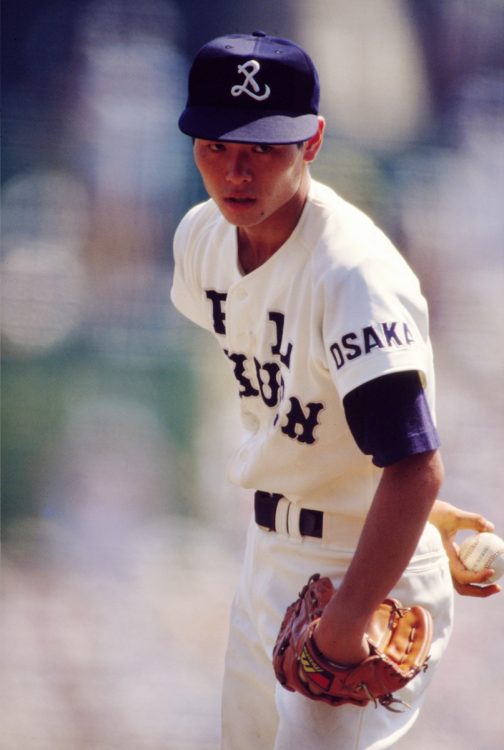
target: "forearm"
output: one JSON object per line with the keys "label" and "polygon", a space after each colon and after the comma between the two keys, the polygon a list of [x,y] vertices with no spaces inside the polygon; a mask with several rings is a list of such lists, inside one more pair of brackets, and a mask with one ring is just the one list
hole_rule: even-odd
{"label": "forearm", "polygon": [[427,521],[441,484],[443,473],[441,460],[437,451],[411,457],[385,469],[363,528],[355,554],[341,585],[326,609],[317,631],[316,640],[321,650],[330,658],[340,660],[358,649],[371,614],[395,585],[411,558]]}

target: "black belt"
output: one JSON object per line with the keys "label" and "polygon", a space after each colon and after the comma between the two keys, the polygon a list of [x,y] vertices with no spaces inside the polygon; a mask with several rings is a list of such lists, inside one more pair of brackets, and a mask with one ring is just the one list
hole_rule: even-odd
{"label": "black belt", "polygon": [[[280,500],[283,496],[277,493],[270,493],[262,491],[256,491],[254,497],[255,520],[257,524],[272,531],[276,531],[275,521],[277,505]],[[299,531],[302,536],[309,536],[318,538],[322,538],[323,522],[323,512],[321,511],[302,508],[299,517]]]}

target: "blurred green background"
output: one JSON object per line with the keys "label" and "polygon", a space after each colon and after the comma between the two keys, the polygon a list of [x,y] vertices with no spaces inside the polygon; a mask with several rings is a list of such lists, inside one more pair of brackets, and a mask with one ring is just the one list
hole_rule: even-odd
{"label": "blurred green background", "polygon": [[[213,749],[218,746],[218,706],[227,610],[238,571],[250,497],[225,482],[225,463],[239,436],[231,378],[212,342],[186,322],[170,307],[171,239],[186,208],[205,197],[191,158],[190,143],[177,130],[190,58],[206,40],[224,33],[260,29],[296,40],[310,52],[320,72],[327,138],[312,173],[370,214],[394,240],[419,275],[429,301],[438,375],[438,412],[447,474],[444,497],[490,517],[504,535],[501,454],[503,445],[504,153],[504,3],[500,0],[339,0],[234,2],[95,0],[4,0],[2,11],[3,152],[2,157],[2,503],[3,579],[2,698],[5,708],[0,746],[6,750],[52,748]],[[503,740],[496,697],[504,686],[494,667],[504,611],[499,597],[489,602],[457,601],[458,620],[451,648],[420,722],[401,748],[496,750]],[[458,662],[461,647],[472,654],[467,663]]]}

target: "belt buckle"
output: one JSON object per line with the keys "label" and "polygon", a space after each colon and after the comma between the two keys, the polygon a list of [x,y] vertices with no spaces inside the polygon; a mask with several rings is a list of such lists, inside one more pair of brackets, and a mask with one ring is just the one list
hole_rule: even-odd
{"label": "belt buckle", "polygon": [[283,496],[278,499],[275,515],[275,532],[283,536],[290,536],[290,515],[292,503]]}
{"label": "belt buckle", "polygon": [[303,537],[300,520],[301,518],[302,508],[293,502],[289,502],[287,517],[287,530],[289,537],[300,541]]}
{"label": "belt buckle", "polygon": [[282,497],[279,501],[277,506],[275,518],[276,532],[293,539],[300,540],[306,537],[322,539],[322,533],[323,515],[321,511],[304,508]]}

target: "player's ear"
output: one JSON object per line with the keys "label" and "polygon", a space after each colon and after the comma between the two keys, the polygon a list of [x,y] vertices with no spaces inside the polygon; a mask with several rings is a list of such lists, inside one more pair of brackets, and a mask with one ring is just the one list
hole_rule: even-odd
{"label": "player's ear", "polygon": [[318,121],[318,127],[316,133],[309,139],[305,142],[304,161],[308,163],[314,161],[322,145],[325,126],[325,121],[323,117],[319,116]]}

